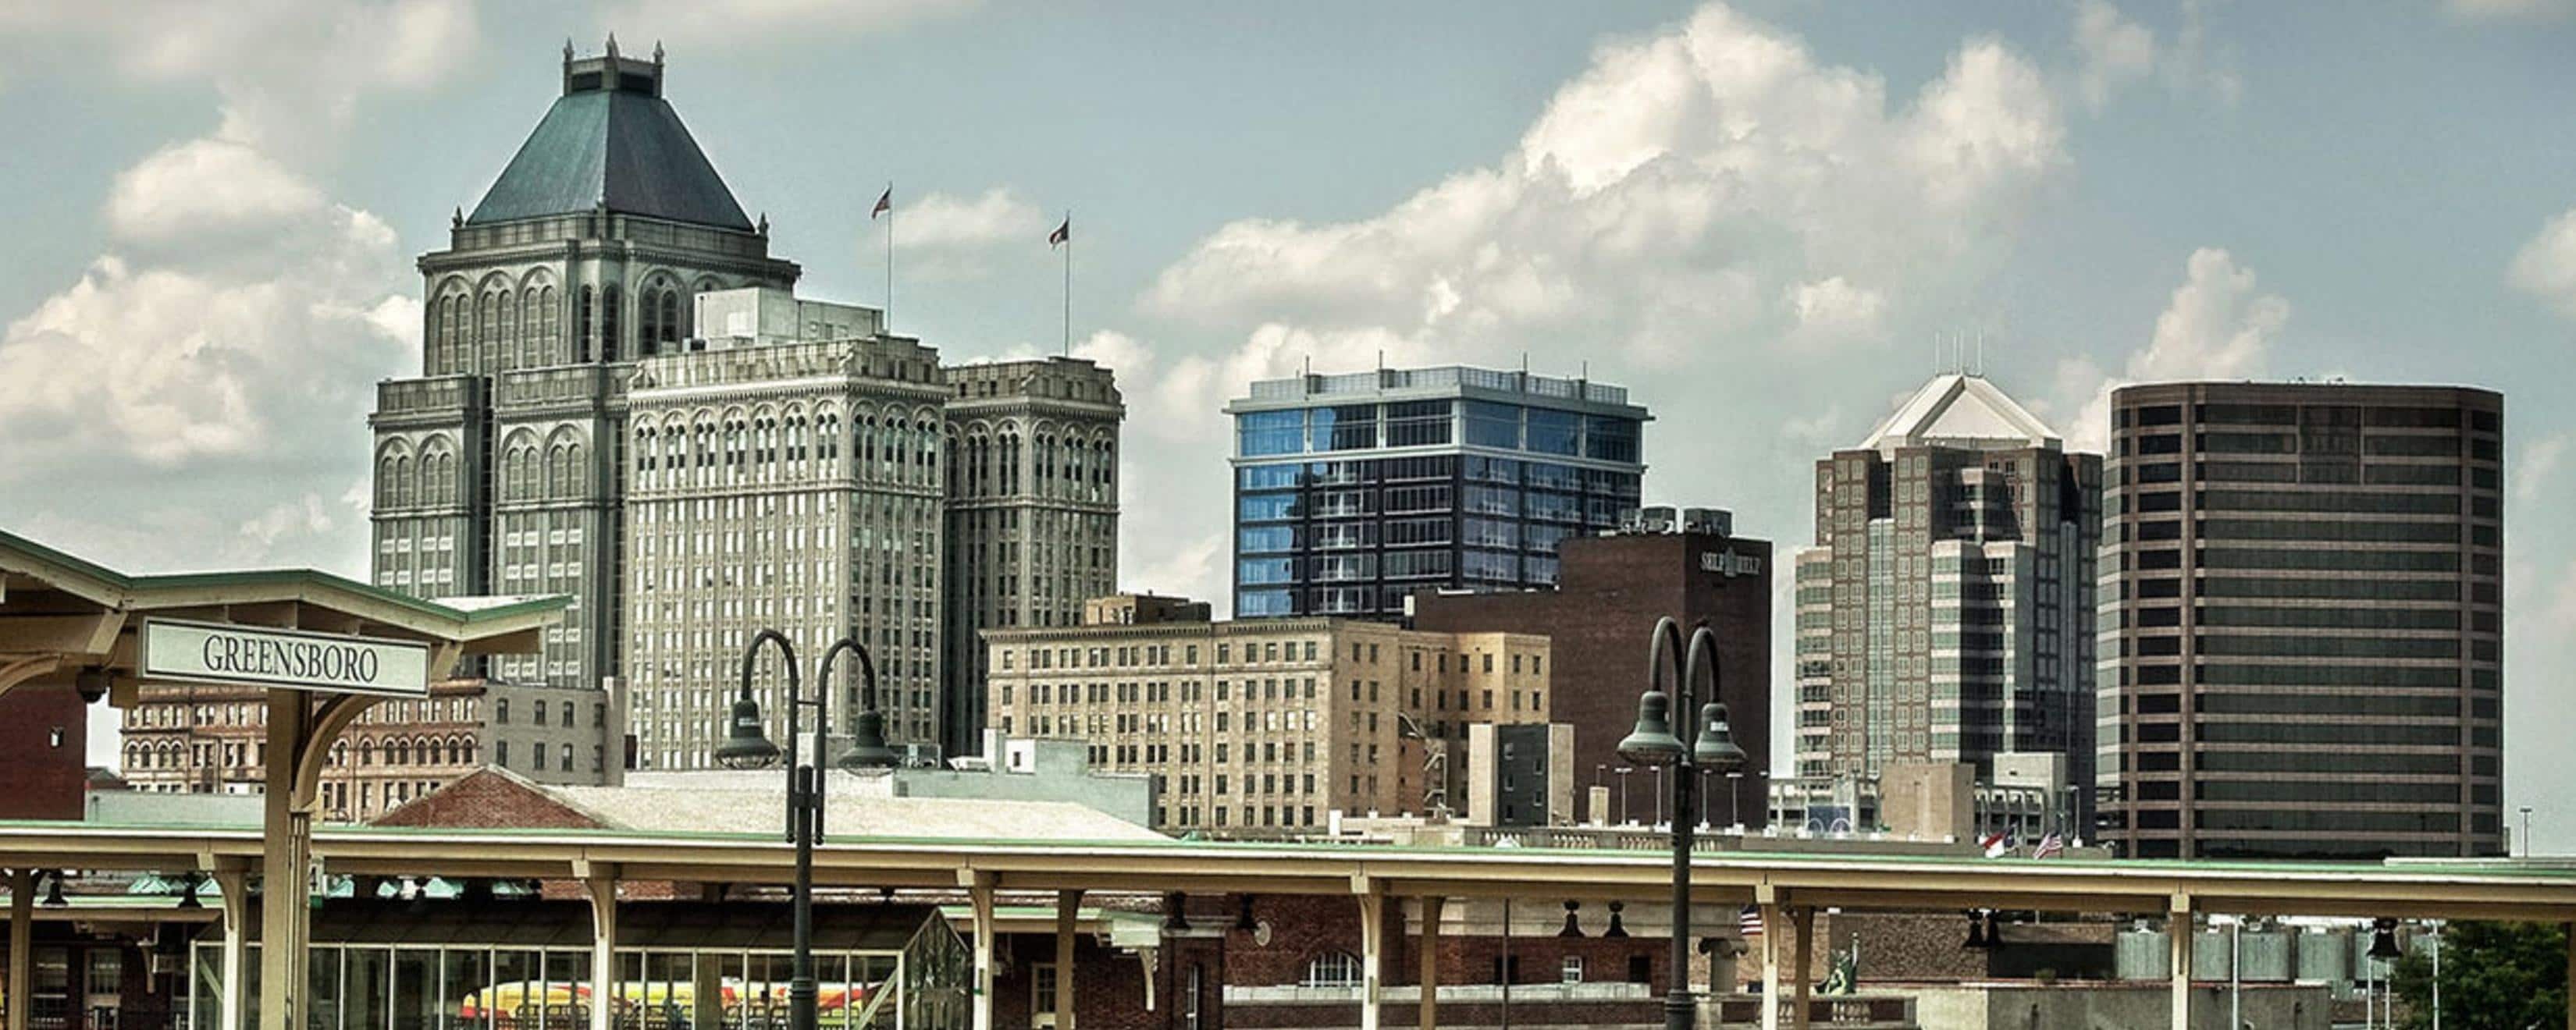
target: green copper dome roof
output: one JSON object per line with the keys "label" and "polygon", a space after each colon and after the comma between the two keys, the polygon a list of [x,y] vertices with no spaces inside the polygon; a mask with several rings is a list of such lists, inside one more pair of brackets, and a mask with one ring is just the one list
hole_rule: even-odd
{"label": "green copper dome roof", "polygon": [[610,211],[744,231],[754,229],[728,189],[668,103],[650,90],[599,82],[597,76],[568,85],[466,221],[471,225],[584,212],[603,206]]}

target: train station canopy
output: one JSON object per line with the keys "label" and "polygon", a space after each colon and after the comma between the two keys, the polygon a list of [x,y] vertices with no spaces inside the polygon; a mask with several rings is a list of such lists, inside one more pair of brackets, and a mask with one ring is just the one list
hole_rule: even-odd
{"label": "train station canopy", "polygon": [[316,570],[284,569],[145,575],[120,572],[0,530],[0,694],[20,685],[78,686],[92,697],[114,690],[122,704],[138,678],[138,633],[147,618],[404,641],[428,647],[430,676],[442,675],[462,656],[536,651],[540,632],[560,619],[569,597],[480,597],[425,600]]}

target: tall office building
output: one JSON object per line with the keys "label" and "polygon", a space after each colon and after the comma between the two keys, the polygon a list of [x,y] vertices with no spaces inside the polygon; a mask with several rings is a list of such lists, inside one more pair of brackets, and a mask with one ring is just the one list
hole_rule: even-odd
{"label": "tall office building", "polygon": [[[752,627],[784,632],[809,664],[845,635],[868,648],[878,677],[875,699],[894,743],[936,741],[942,514],[941,451],[944,390],[935,352],[911,340],[873,334],[814,342],[763,342],[758,336],[692,341],[705,349],[641,361],[630,388],[631,464],[625,510],[629,523],[626,666],[641,768],[702,768],[724,735],[728,701]],[[783,678],[754,681],[765,712],[784,713]],[[834,685],[839,726],[856,698]]]}
{"label": "tall office building", "polygon": [[1604,384],[1466,367],[1450,366],[1260,381],[1225,409],[1236,420],[1234,613],[1239,617],[1324,614],[1381,617],[1401,614],[1406,596],[1421,589],[1513,590],[1556,583],[1560,540],[1618,527],[1622,511],[1637,507],[1641,477],[1640,434],[1648,412],[1627,402],[1626,390]]}
{"label": "tall office building", "polygon": [[694,295],[719,288],[793,285],[798,266],[769,256],[766,229],[749,221],[663,96],[663,62],[621,57],[613,48],[603,57],[563,57],[561,94],[471,214],[452,224],[450,247],[421,257],[425,303],[423,374],[381,383],[374,414],[373,565],[376,584],[427,598],[460,595],[571,595],[575,600],[536,654],[492,659],[490,674],[506,680],[591,689],[619,671],[624,468],[620,447],[633,362],[678,345]]}
{"label": "tall office building", "polygon": [[1895,762],[1965,763],[1990,779],[1997,754],[2065,753],[2076,783],[2090,782],[2093,753],[2094,566],[2100,533],[2100,456],[2066,452],[2055,433],[1983,377],[1945,373],[1924,385],[1857,447],[1816,463],[1815,545],[1796,556],[1797,772],[1804,777],[1865,776]]}
{"label": "tall office building", "polygon": [[2105,835],[2127,855],[2146,857],[2275,857],[2470,856],[2502,853],[2502,397],[2491,391],[2446,387],[2170,382],[2115,391],[2106,507],[2114,513],[2103,566],[2099,781],[2117,798],[2104,813]]}
{"label": "tall office building", "polygon": [[948,701],[941,738],[950,754],[978,751],[987,720],[984,680],[989,668],[979,632],[989,628],[1078,626],[1086,599],[1114,593],[1118,563],[1118,441],[1124,406],[1111,372],[1082,359],[1060,358],[956,365],[941,370],[948,389],[945,634],[943,663]]}
{"label": "tall office building", "polygon": [[1121,595],[1096,600],[1084,625],[988,630],[990,705],[996,727],[1005,735],[1087,741],[1095,768],[1155,777],[1157,829],[1228,836],[1315,833],[1331,825],[1331,814],[1465,812],[1474,800],[1466,749],[1472,724],[1547,724],[1550,645],[1546,637],[1503,632],[1455,633],[1408,630],[1374,622],[1317,617],[1210,622],[1208,606]]}

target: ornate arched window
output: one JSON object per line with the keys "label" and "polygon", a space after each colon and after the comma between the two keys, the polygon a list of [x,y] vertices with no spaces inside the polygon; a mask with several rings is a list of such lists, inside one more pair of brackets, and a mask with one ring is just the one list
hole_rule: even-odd
{"label": "ornate arched window", "polygon": [[537,350],[545,356],[533,364],[557,363],[562,359],[556,356],[562,354],[560,330],[560,306],[554,285],[548,284],[539,291],[538,306],[541,323],[538,335]]}
{"label": "ornate arched window", "polygon": [[1331,987],[1342,988],[1359,986],[1362,982],[1361,963],[1357,957],[1347,952],[1335,951],[1319,955],[1309,961],[1301,985],[1307,987]]}
{"label": "ornate arched window", "polygon": [[596,291],[594,287],[586,285],[581,288],[575,308],[575,320],[573,328],[574,346],[572,357],[573,363],[588,363],[591,359],[593,339],[593,329],[596,324]]}
{"label": "ornate arched window", "polygon": [[622,305],[619,287],[613,284],[601,288],[600,335],[602,361],[613,362],[619,360],[621,338],[620,334]]}

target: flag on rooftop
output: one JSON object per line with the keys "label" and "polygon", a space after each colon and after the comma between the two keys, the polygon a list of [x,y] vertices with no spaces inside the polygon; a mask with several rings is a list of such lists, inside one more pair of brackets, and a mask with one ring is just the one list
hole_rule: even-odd
{"label": "flag on rooftop", "polygon": [[2063,839],[2059,834],[2051,833],[2043,838],[2034,850],[2032,857],[2042,859],[2061,856],[2064,849]]}
{"label": "flag on rooftop", "polygon": [[2012,845],[2009,835],[2000,831],[1982,838],[1978,844],[1987,858],[2000,857],[2010,849]]}
{"label": "flag on rooftop", "polygon": [[1055,230],[1050,233],[1047,241],[1050,245],[1051,249],[1068,243],[1070,238],[1070,219],[1068,215],[1061,225]]}
{"label": "flag on rooftop", "polygon": [[872,220],[891,211],[891,188],[890,183],[873,206],[870,216]]}
{"label": "flag on rooftop", "polygon": [[1741,937],[1750,938],[1764,936],[1764,922],[1761,910],[1758,906],[1748,905],[1739,912],[1739,933]]}

